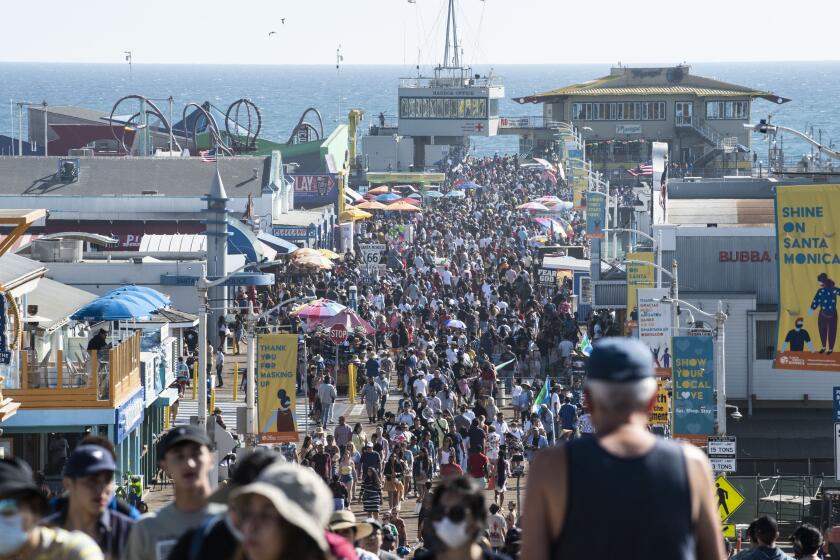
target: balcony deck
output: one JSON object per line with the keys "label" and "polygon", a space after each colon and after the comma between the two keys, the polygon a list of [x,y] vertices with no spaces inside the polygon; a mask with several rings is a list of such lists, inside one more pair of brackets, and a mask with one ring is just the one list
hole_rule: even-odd
{"label": "balcony deck", "polygon": [[28,354],[21,355],[20,366],[20,389],[4,389],[3,393],[21,404],[20,410],[91,408],[115,408],[140,388],[140,333],[134,333],[111,349],[99,351],[91,351],[84,362],[66,360],[62,352],[58,352],[54,362],[39,363],[31,360]]}

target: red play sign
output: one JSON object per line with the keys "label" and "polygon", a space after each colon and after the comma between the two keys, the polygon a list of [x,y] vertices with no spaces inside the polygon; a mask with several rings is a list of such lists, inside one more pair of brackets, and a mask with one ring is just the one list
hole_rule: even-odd
{"label": "red play sign", "polygon": [[330,328],[330,337],[331,341],[335,344],[340,344],[344,342],[347,338],[348,334],[347,330],[345,326],[340,324],[336,324]]}

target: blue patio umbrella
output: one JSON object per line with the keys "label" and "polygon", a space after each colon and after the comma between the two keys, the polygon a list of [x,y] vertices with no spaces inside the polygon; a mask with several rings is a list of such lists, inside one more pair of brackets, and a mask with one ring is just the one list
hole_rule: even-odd
{"label": "blue patio umbrella", "polygon": [[171,302],[170,298],[166,295],[154,289],[144,286],[130,285],[126,285],[108,292],[106,295],[113,295],[123,293],[131,295],[139,299],[147,301],[151,304],[155,305],[155,309],[169,306]]}
{"label": "blue patio umbrella", "polygon": [[375,197],[375,200],[382,203],[392,202],[403,197],[399,194],[393,193],[384,193]]}
{"label": "blue patio umbrella", "polygon": [[446,198],[465,198],[465,192],[461,190],[452,190],[445,195]]}
{"label": "blue patio umbrella", "polygon": [[444,194],[439,191],[429,191],[424,194],[425,198],[434,199],[441,198],[445,196]]}
{"label": "blue patio umbrella", "polygon": [[457,188],[465,190],[483,189],[484,187],[481,185],[479,185],[472,181],[468,181],[468,182],[461,183]]}
{"label": "blue patio umbrella", "polygon": [[135,298],[123,293],[98,298],[80,309],[72,315],[71,319],[79,321],[107,321],[141,319],[148,318],[154,306],[146,301]]}

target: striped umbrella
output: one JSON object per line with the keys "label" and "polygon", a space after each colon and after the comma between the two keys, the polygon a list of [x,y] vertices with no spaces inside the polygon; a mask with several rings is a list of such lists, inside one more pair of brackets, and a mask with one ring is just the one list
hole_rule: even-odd
{"label": "striped umbrella", "polygon": [[315,320],[325,318],[334,317],[346,309],[346,306],[332,300],[324,299],[318,299],[302,305],[294,310],[291,314],[309,320]]}
{"label": "striped umbrella", "polygon": [[348,331],[355,330],[358,326],[362,329],[365,335],[371,335],[375,334],[375,329],[371,326],[369,322],[360,317],[355,311],[348,308],[342,311],[333,317],[326,318],[315,321],[310,320],[310,323],[316,322],[321,324],[325,329],[329,329],[333,326],[337,324],[344,326]]}
{"label": "striped umbrella", "polygon": [[549,210],[545,205],[538,202],[530,202],[521,204],[515,208],[520,210],[535,211],[540,211],[544,212]]}

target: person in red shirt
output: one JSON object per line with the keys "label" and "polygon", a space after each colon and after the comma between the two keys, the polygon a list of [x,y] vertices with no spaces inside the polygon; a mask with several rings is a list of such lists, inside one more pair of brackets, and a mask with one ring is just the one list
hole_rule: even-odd
{"label": "person in red shirt", "polygon": [[456,461],[456,456],[453,452],[449,456],[449,463],[441,465],[440,470],[440,475],[442,479],[463,475],[463,471]]}
{"label": "person in red shirt", "polygon": [[488,458],[483,451],[483,446],[474,446],[471,450],[468,457],[468,471],[469,475],[476,479],[482,489],[486,488],[489,469],[489,462]]}

